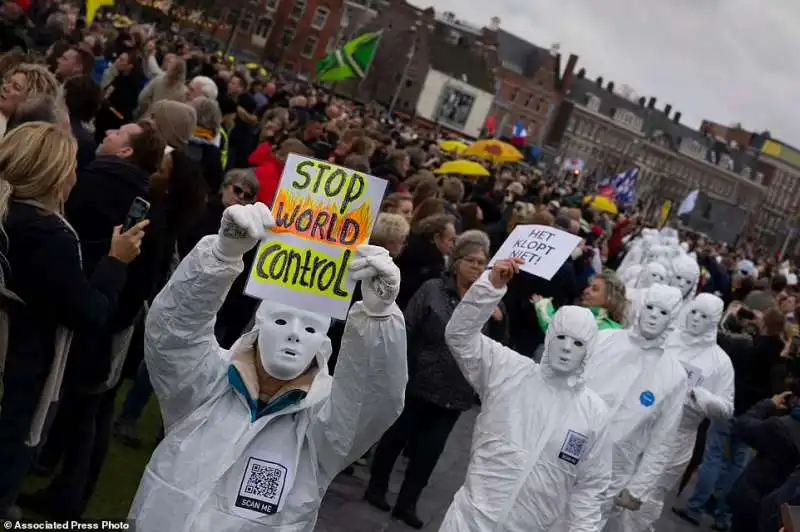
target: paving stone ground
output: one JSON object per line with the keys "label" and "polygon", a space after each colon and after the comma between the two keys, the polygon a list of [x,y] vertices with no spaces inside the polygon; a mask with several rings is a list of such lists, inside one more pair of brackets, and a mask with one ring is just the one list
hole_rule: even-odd
{"label": "paving stone ground", "polygon": [[[316,532],[407,532],[413,530],[402,523],[391,519],[390,515],[369,506],[362,498],[369,474],[367,467],[357,466],[354,476],[340,475],[328,490],[320,511]],[[477,410],[463,414],[450,436],[445,450],[439,461],[429,484],[423,493],[418,508],[418,514],[426,523],[423,532],[437,532],[454,494],[463,482],[468,462],[472,430]],[[656,527],[656,532],[689,532],[701,529],[684,524],[668,510]],[[391,504],[399,491],[406,460],[399,458],[390,486],[390,492],[387,498]],[[674,501],[670,499],[666,508],[670,508]]]}

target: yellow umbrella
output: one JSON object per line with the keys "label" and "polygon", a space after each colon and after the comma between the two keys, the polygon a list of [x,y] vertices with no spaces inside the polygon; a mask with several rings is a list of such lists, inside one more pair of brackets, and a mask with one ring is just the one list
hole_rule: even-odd
{"label": "yellow umbrella", "polygon": [[473,177],[486,177],[490,176],[490,172],[480,164],[473,161],[463,160],[457,160],[444,163],[441,167],[434,171],[435,174],[454,174]]}
{"label": "yellow umbrella", "polygon": [[517,162],[524,158],[523,154],[515,147],[507,143],[494,139],[482,140],[476,142],[463,152],[462,155],[469,156],[475,156],[490,160],[495,163],[502,162]]}
{"label": "yellow umbrella", "polygon": [[615,203],[609,199],[603,196],[586,196],[583,200],[583,204],[600,211],[606,212],[614,215],[618,214],[618,209]]}
{"label": "yellow umbrella", "polygon": [[444,141],[439,143],[439,147],[442,151],[450,153],[455,153],[460,154],[470,146],[462,142],[458,141],[451,140],[449,141]]}

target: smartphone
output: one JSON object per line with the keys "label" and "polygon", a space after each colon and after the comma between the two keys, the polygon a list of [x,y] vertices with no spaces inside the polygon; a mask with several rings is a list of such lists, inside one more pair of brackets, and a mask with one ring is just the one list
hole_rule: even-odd
{"label": "smartphone", "polygon": [[136,197],[130,207],[123,227],[122,232],[126,232],[145,219],[149,212],[151,206],[150,203],[141,197]]}

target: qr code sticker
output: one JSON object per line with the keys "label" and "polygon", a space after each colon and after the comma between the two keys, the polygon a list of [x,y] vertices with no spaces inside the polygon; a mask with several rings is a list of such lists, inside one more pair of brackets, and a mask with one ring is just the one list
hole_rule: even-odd
{"label": "qr code sticker", "polygon": [[254,458],[249,459],[235,504],[239,507],[265,514],[272,514],[276,513],[285,489],[287,471],[286,467],[280,464]]}
{"label": "qr code sticker", "polygon": [[588,442],[588,438],[584,435],[574,431],[569,430],[563,443],[559,455],[559,459],[574,465],[578,464],[582,458]]}
{"label": "qr code sticker", "polygon": [[274,501],[279,495],[283,484],[284,470],[268,462],[262,463],[252,463],[251,470],[244,489],[245,493],[257,496],[257,497]]}

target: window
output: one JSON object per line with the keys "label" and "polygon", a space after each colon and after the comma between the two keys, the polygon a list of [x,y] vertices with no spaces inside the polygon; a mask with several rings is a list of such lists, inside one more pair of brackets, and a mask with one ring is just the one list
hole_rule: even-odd
{"label": "window", "polygon": [[272,21],[266,18],[262,18],[258,20],[255,29],[255,35],[261,38],[266,39],[268,38],[272,25]]}
{"label": "window", "polygon": [[301,19],[305,11],[306,5],[305,0],[294,0],[291,11],[290,15],[290,19],[297,21]]}
{"label": "window", "polygon": [[252,13],[246,11],[243,15],[240,21],[239,31],[245,33],[250,33],[254,22],[254,17]]}
{"label": "window", "polygon": [[281,42],[283,47],[288,47],[291,43],[294,38],[295,34],[294,30],[290,28],[286,28],[288,29],[284,29]]}
{"label": "window", "polygon": [[274,11],[277,7],[279,3],[279,0],[266,0],[265,5],[266,10],[270,11]]}
{"label": "window", "polygon": [[315,11],[311,23],[311,27],[315,29],[320,30],[324,27],[330,12],[327,8],[322,7],[318,7]]}
{"label": "window", "polygon": [[311,36],[306,39],[303,49],[302,53],[303,57],[309,58],[313,58],[317,48],[318,40],[316,37]]}

